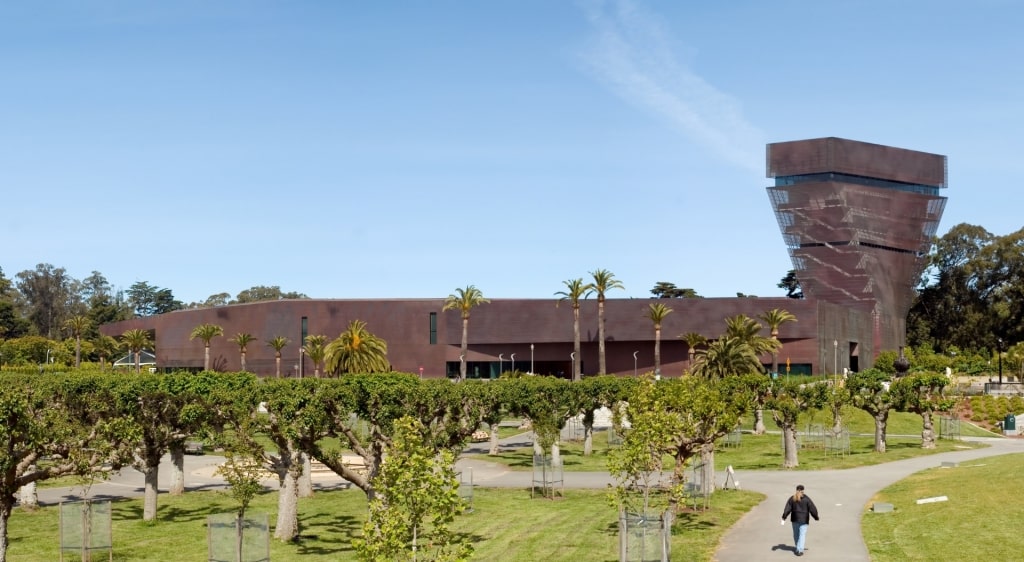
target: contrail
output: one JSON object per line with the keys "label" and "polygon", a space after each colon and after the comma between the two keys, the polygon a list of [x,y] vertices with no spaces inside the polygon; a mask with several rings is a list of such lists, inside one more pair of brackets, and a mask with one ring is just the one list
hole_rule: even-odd
{"label": "contrail", "polygon": [[743,117],[739,102],[731,96],[718,90],[678,61],[671,48],[673,41],[657,19],[629,0],[613,0],[609,2],[596,1],[584,4],[584,10],[594,31],[592,44],[583,52],[583,59],[587,67],[625,101],[663,116],[678,129],[698,143],[705,146],[725,160],[759,174],[764,170],[764,134]]}

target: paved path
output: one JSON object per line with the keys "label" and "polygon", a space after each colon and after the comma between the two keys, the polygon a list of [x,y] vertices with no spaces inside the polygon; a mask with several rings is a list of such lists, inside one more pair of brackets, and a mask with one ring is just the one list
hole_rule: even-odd
{"label": "paved path", "polygon": [[[988,443],[990,447],[937,454],[854,469],[807,471],[739,471],[735,476],[743,489],[767,494],[767,499],[742,517],[724,536],[713,560],[720,562],[789,560],[793,554],[791,525],[779,526],[780,516],[786,500],[798,484],[803,484],[818,507],[821,521],[811,523],[808,535],[808,555],[817,560],[840,561],[865,561],[870,559],[860,533],[860,520],[874,494],[889,485],[923,469],[940,466],[945,461],[965,462],[989,456],[1024,451],[1024,439],[976,439]],[[532,484],[533,472],[512,470],[499,463],[485,460],[463,458],[456,463],[459,470],[472,470],[475,485],[485,487],[529,488]],[[143,496],[143,475],[132,469],[124,469],[108,481],[95,483],[88,491],[92,499]],[[219,455],[186,456],[186,488],[190,490],[224,488],[224,481],[213,474],[213,468],[224,460]],[[602,488],[613,481],[607,473],[565,472],[564,488]],[[50,488],[39,490],[40,503],[49,504],[81,498],[82,488]],[[345,486],[334,474],[313,478],[316,489],[332,489]],[[503,449],[532,445],[528,433],[501,440]],[[169,481],[169,460],[161,464],[160,482],[162,492]],[[486,452],[488,443],[470,445],[469,452]],[[719,472],[718,484],[725,482],[725,475]]]}

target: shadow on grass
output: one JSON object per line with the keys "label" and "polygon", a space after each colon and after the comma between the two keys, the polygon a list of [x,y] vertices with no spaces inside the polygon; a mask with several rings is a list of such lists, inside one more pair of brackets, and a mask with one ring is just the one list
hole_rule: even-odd
{"label": "shadow on grass", "polygon": [[317,514],[300,519],[302,530],[299,536],[294,542],[297,553],[301,555],[338,556],[344,553],[353,553],[352,540],[362,534],[362,521],[354,517],[345,515]]}

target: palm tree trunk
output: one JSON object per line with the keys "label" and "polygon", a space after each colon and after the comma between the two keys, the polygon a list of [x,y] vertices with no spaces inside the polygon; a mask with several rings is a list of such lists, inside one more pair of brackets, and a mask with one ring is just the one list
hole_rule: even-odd
{"label": "palm tree trunk", "polygon": [[204,357],[204,371],[209,371],[210,359],[210,352],[209,343],[207,342],[205,346]]}
{"label": "palm tree trunk", "polygon": [[468,317],[463,317],[461,351],[460,364],[460,381],[466,380],[467,372],[467,357],[466,357],[468,349],[468,324],[469,320]]}
{"label": "palm tree trunk", "polygon": [[599,374],[607,374],[606,363],[605,323],[604,308],[604,300],[599,298],[598,307],[599,323],[598,327],[599,335]]}
{"label": "palm tree trunk", "polygon": [[581,378],[580,335],[579,309],[574,307],[574,340],[573,381],[575,382],[581,380]]}
{"label": "palm tree trunk", "polygon": [[246,353],[243,351],[241,354],[241,369],[243,372],[246,371]]}
{"label": "palm tree trunk", "polygon": [[281,355],[278,353],[275,358],[276,368],[276,378],[280,379],[281,377]]}
{"label": "palm tree trunk", "polygon": [[660,340],[661,330],[659,325],[655,331],[655,375],[660,375]]}

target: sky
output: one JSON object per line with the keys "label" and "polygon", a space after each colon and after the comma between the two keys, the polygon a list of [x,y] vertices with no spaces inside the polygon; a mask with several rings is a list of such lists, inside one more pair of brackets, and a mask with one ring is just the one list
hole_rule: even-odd
{"label": "sky", "polygon": [[1020,134],[1024,127],[1024,3],[999,0],[902,0],[562,1],[558,0],[306,1],[65,1],[0,3],[0,267],[7,278],[46,262],[80,280],[98,270],[118,290],[140,281],[172,291],[185,304],[263,284],[320,298],[441,298],[472,284],[488,298],[553,298],[569,281],[606,268],[625,286],[608,297],[646,299],[657,282],[670,282],[706,297],[783,296],[777,284],[792,266],[766,193],[765,144],[832,136],[947,155],[948,201],[939,234],[960,223],[977,224],[1000,236],[1022,228]]}

